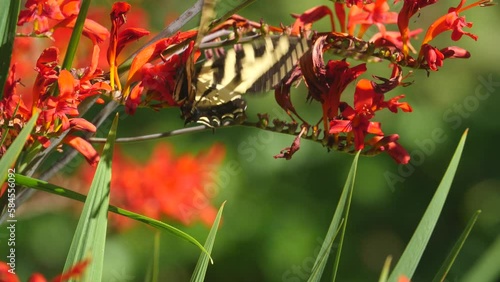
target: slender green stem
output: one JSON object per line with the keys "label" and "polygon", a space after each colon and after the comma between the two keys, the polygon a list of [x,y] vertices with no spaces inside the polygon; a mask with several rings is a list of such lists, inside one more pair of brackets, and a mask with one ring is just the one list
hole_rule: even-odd
{"label": "slender green stem", "polygon": [[76,52],[82,33],[85,21],[90,4],[92,0],[83,0],[80,9],[75,25],[73,29],[66,53],[62,66],[63,69],[70,69],[72,65]]}

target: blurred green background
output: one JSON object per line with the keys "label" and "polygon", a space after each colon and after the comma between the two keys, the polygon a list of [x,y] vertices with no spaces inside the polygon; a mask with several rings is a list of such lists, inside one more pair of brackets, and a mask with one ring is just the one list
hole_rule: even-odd
{"label": "blurred green background", "polygon": [[[465,13],[467,20],[475,24],[469,31],[479,36],[478,42],[466,37],[457,43],[451,41],[448,33],[432,44],[439,46],[457,45],[470,51],[473,56],[467,60],[446,60],[443,68],[428,75],[423,71],[416,72],[410,79],[415,84],[389,93],[390,97],[404,93],[414,111],[410,113],[382,113],[377,116],[386,134],[395,133],[400,135],[400,142],[415,158],[409,166],[398,166],[387,154],[361,158],[339,272],[338,281],[377,281],[385,257],[393,255],[393,266],[409,240],[443,175],[460,137],[466,128],[470,129],[465,150],[455,181],[440,219],[412,281],[430,281],[476,209],[483,210],[478,221],[448,277],[448,281],[460,281],[491,246],[500,239],[500,154],[495,146],[500,138],[500,54],[498,47],[500,43],[500,11],[497,7],[477,8]],[[172,144],[177,154],[201,152],[217,141],[227,146],[227,157],[219,172],[219,193],[214,202],[216,207],[227,200],[223,223],[218,234],[213,254],[215,264],[209,267],[206,281],[305,281],[328,227],[350,166],[354,156],[337,152],[329,152],[318,143],[303,141],[299,152],[289,161],[272,157],[293,141],[291,136],[263,132],[254,128],[235,127],[168,138],[160,141]],[[77,212],[68,212],[66,199],[38,193],[43,200],[29,203],[19,212],[17,236],[18,272],[25,281],[31,272],[39,271],[51,278],[61,271],[78,217]],[[143,281],[152,260],[154,230],[138,223],[135,228],[122,233],[110,232],[106,248],[106,275],[103,281]],[[188,281],[199,254],[197,248],[169,234],[161,234],[160,281]],[[133,136],[167,131],[183,127],[177,109],[158,111],[141,110],[121,123],[120,136]],[[332,6],[331,2],[318,0],[302,1],[257,1],[239,14],[256,21],[263,19],[270,24],[291,23],[290,13],[299,13],[318,5]],[[149,14],[149,24],[159,30],[164,23],[192,5],[195,1],[132,1],[133,8],[141,5]],[[421,11],[421,16],[412,18],[411,25],[425,28],[450,6],[456,6],[458,1],[444,1]],[[250,120],[256,120],[256,113],[269,112],[272,117],[277,108],[272,94],[248,97]],[[312,120],[319,118],[319,105],[305,103],[306,91],[300,88],[292,93],[297,108]],[[125,152],[146,159],[154,142],[122,146]],[[170,222],[203,242],[209,230],[200,223],[187,227]],[[367,79],[373,74],[388,77],[391,70],[384,64],[368,64]],[[433,139],[436,131],[443,133],[442,140],[423,150],[421,144]],[[227,177],[229,164],[241,167],[239,174]],[[392,183],[387,182],[387,174],[400,175],[400,182]],[[323,20],[313,27],[318,30],[327,30],[327,22]],[[239,1],[222,0],[221,7],[225,8]],[[493,81],[489,87],[482,87],[485,81]],[[352,96],[352,86],[345,93]],[[477,98],[478,88],[483,96]],[[108,8],[112,2],[105,1]]]}

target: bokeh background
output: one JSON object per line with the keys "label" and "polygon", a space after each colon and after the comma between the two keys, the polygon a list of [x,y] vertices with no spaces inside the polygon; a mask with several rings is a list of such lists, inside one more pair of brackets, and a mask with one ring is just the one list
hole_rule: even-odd
{"label": "bokeh background", "polygon": [[[406,166],[397,165],[388,155],[361,158],[340,266],[338,281],[373,281],[378,279],[385,257],[392,255],[395,263],[403,251],[436,189],[462,133],[469,127],[469,134],[458,172],[442,214],[414,277],[413,281],[430,281],[475,211],[481,209],[482,213],[449,275],[448,281],[459,281],[500,238],[500,154],[497,145],[500,138],[500,53],[498,49],[500,42],[500,9],[496,7],[477,8],[465,13],[467,20],[474,23],[471,32],[480,36],[477,42],[465,37],[457,45],[470,51],[473,56],[467,60],[447,60],[441,70],[429,74],[418,70],[411,78],[415,83],[409,87],[395,89],[390,95],[406,94],[406,99],[413,107],[413,113],[382,113],[377,116],[385,132],[400,134],[400,142],[415,158],[414,162]],[[285,277],[296,277],[300,281],[305,281],[329,225],[353,156],[345,153],[329,152],[318,143],[303,141],[299,152],[289,161],[271,157],[292,142],[292,136],[264,132],[255,128],[232,127],[173,137],[167,139],[121,146],[123,152],[142,161],[156,157],[150,153],[157,142],[169,142],[177,155],[202,152],[218,141],[226,146],[227,154],[217,177],[219,192],[213,202],[216,207],[227,200],[222,226],[219,231],[213,253],[215,264],[209,267],[206,281],[287,281]],[[61,271],[77,223],[80,204],[75,205],[68,200],[40,192],[19,211],[17,237],[18,272],[25,281],[31,272],[39,271],[51,278]],[[155,230],[137,223],[134,228],[119,232],[113,229],[109,233],[106,248],[105,281],[143,281],[153,258]],[[169,234],[160,234],[160,281],[188,281],[199,254],[198,248]],[[178,109],[156,111],[143,109],[121,121],[119,136],[134,136],[167,131],[184,127]],[[299,13],[318,5],[332,6],[331,2],[318,0],[300,1],[257,1],[239,14],[257,21],[263,19],[270,24],[291,23],[290,13]],[[148,15],[143,25],[157,31],[196,1],[163,0],[159,1],[131,1],[133,14],[141,7]],[[278,109],[271,94],[248,97],[250,120],[257,120],[256,114],[266,112],[274,116]],[[443,1],[424,10],[410,21],[412,25],[426,27],[451,6],[456,6],[458,1]],[[305,103],[305,87],[293,91],[293,99],[300,112],[315,121],[319,117],[319,105]],[[166,221],[191,234],[203,243],[209,228],[200,222],[187,226],[174,221]],[[385,64],[368,64],[367,78],[373,74],[389,77],[390,71]],[[454,45],[448,34],[434,43],[439,46]],[[238,3],[234,0],[221,0],[220,10]],[[325,31],[329,25],[323,20],[313,27]],[[398,183],[388,182],[388,175],[400,176]],[[99,2],[100,9],[111,6],[112,1]],[[433,139],[432,146],[422,150],[421,144]],[[230,166],[240,168],[236,174],[229,174]],[[443,138],[436,142],[435,132],[442,132]],[[72,176],[74,164],[63,173]],[[483,87],[485,81],[493,81],[489,87]],[[165,171],[165,177],[176,177]],[[352,93],[352,86],[344,93]]]}

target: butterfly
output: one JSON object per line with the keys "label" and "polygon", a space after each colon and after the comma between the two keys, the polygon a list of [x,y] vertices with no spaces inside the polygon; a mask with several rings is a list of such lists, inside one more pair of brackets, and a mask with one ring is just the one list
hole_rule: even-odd
{"label": "butterfly", "polygon": [[[281,80],[291,72],[300,58],[309,48],[309,44],[306,38],[283,35],[263,35],[248,43],[240,44],[226,51],[224,55],[208,59],[200,64],[194,65],[193,55],[190,57],[177,81],[174,93],[174,99],[181,104],[181,116],[186,123],[195,122],[211,127],[217,127],[235,123],[241,123],[246,119],[245,112],[247,105],[242,95],[246,93],[255,93],[269,91],[279,84]],[[198,48],[203,37],[209,29],[210,20],[215,17],[214,2],[205,0],[200,22],[197,38],[195,42],[195,50]]]}
{"label": "butterfly", "polygon": [[[185,75],[181,86],[179,99],[186,99],[181,108],[181,114],[186,122],[196,122],[212,127],[236,123],[245,119],[246,103],[241,96],[246,93],[252,93],[265,92],[271,90],[280,83],[280,81],[290,73],[301,56],[308,50],[309,46],[306,38],[282,35],[280,36],[266,36],[255,40],[250,43],[242,44],[241,48],[228,50],[224,56],[208,60],[196,68],[192,75]],[[191,76],[191,82],[186,80]]]}

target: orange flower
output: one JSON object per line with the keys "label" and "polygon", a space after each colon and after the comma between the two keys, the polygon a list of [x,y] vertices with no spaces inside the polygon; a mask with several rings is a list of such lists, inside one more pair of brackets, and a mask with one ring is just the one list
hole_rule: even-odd
{"label": "orange flower", "polygon": [[361,25],[358,32],[358,37],[362,37],[365,33],[367,29],[373,25],[376,25],[381,31],[385,31],[385,24],[393,24],[397,22],[397,16],[398,16],[396,12],[389,12],[390,8],[386,0],[376,0],[376,2],[371,4],[367,4],[361,7],[355,6],[352,7],[349,13],[348,22],[348,29],[350,35],[354,35],[354,30],[357,25]]}
{"label": "orange flower", "polygon": [[[68,281],[69,279],[81,277],[83,274],[86,268],[90,262],[88,259],[78,263],[66,272],[56,277],[51,280],[53,282],[59,282]],[[0,282],[19,282],[19,279],[15,273],[9,272],[10,268],[7,263],[0,261]],[[42,274],[38,273],[33,273],[28,280],[28,282],[46,282],[47,280]]]}
{"label": "orange flower", "polygon": [[[215,196],[217,190],[214,176],[225,155],[225,148],[221,145],[214,145],[207,151],[196,156],[185,154],[178,157],[174,156],[171,148],[165,144],[159,144],[152,153],[152,158],[146,163],[141,164],[125,156],[118,150],[114,153],[113,166],[113,174],[111,184],[111,202],[115,205],[157,219],[163,216],[188,224],[199,218],[207,225],[212,224],[216,214],[216,209],[210,205],[210,199]],[[130,226],[131,222],[124,217],[116,216],[114,221],[119,228]],[[94,169],[85,166],[82,171],[83,178],[90,184]]]}

